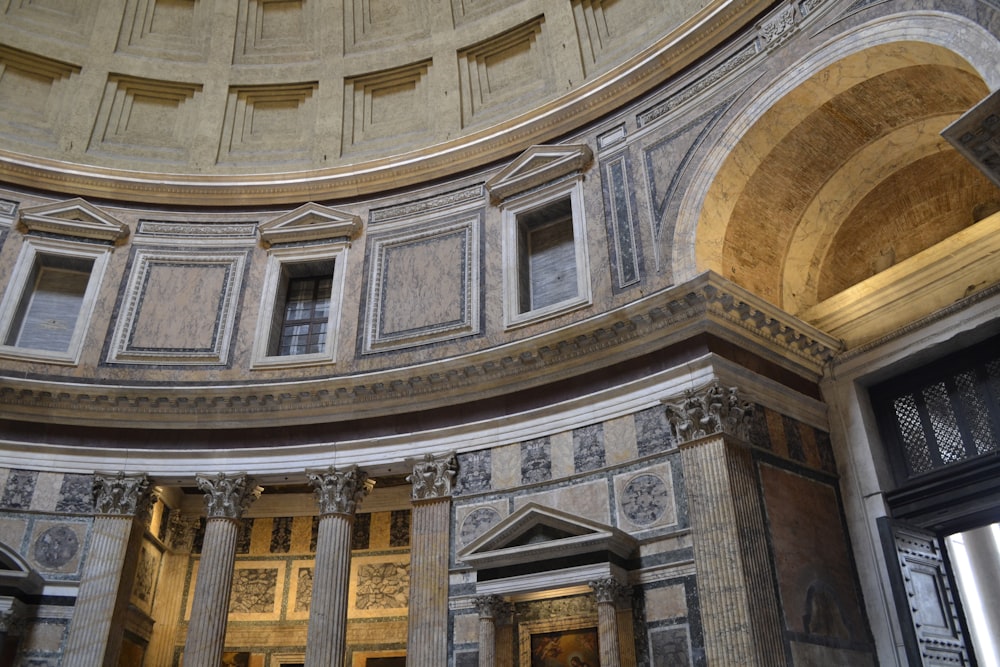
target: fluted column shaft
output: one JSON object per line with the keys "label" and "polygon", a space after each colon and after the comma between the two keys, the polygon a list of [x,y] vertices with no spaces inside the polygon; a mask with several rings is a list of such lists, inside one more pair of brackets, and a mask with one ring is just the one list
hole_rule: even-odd
{"label": "fluted column shaft", "polygon": [[94,482],[96,515],[92,529],[91,542],[81,577],[81,581],[66,642],[62,664],[67,667],[117,666],[122,643],[126,614],[143,534],[143,522],[148,519],[149,501],[149,482],[145,475],[106,474],[98,473]]}
{"label": "fluted column shaft", "polygon": [[408,478],[413,485],[413,507],[411,529],[411,571],[408,622],[407,667],[440,667],[447,664],[448,640],[448,567],[450,535],[450,498],[455,471],[453,454],[436,458],[429,455],[414,465],[413,473]]}
{"label": "fluted column shaft", "polygon": [[625,587],[613,578],[610,577],[590,582],[590,586],[594,591],[597,602],[598,620],[598,637],[601,667],[621,667],[621,653],[619,639],[619,630],[617,620],[617,601],[625,591]]}
{"label": "fluted column shaft", "polygon": [[480,667],[499,667],[497,640],[497,624],[498,618],[505,616],[509,613],[509,603],[499,596],[490,595],[477,598],[473,601],[480,613],[478,663]]}
{"label": "fluted column shaft", "polygon": [[213,477],[198,476],[199,487],[205,492],[208,511],[204,540],[193,600],[192,610],[183,657],[185,667],[219,667],[223,652],[240,519],[248,505],[259,496],[261,489],[243,474],[231,477],[220,474]]}
{"label": "fluted column shaft", "polygon": [[338,471],[332,468],[320,473],[309,473],[309,479],[314,484],[320,506],[320,512],[310,608],[305,664],[309,667],[342,667],[346,650],[347,609],[352,528],[357,504],[373,487],[366,474],[354,468]]}

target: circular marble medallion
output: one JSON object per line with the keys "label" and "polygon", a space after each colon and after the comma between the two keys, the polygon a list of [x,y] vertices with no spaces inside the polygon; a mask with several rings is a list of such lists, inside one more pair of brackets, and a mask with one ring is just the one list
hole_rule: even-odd
{"label": "circular marble medallion", "polygon": [[625,486],[622,493],[622,508],[626,517],[635,524],[642,525],[653,524],[662,517],[668,506],[669,500],[667,486],[660,477],[650,474],[642,474],[629,481]]}

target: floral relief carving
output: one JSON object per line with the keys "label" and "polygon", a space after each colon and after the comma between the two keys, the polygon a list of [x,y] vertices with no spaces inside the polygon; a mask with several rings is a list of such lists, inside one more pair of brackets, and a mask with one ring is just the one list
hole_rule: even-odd
{"label": "floral relief carving", "polygon": [[666,411],[675,439],[681,443],[723,432],[744,440],[748,440],[754,414],[754,404],[741,399],[738,387],[731,387],[724,389],[717,381],[699,390],[686,392],[682,400],[666,403]]}

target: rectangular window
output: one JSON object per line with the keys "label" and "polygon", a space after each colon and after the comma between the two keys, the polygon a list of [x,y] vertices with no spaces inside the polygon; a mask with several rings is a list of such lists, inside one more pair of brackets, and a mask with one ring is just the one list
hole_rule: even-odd
{"label": "rectangular window", "polygon": [[504,204],[505,306],[507,326],[517,326],[565,312],[589,304],[591,299],[580,186],[578,181],[561,182]]}
{"label": "rectangular window", "polygon": [[26,239],[11,276],[8,289],[0,306],[0,354],[7,357],[34,358],[62,363],[77,363],[100,281],[110,250],[107,246],[31,237]]}
{"label": "rectangular window", "polygon": [[279,366],[332,363],[334,354],[339,303],[343,280],[340,269],[345,246],[272,248],[265,280],[265,291],[255,343],[255,366]]}
{"label": "rectangular window", "polygon": [[69,350],[75,328],[83,303],[93,265],[93,260],[38,254],[35,258],[25,289],[15,312],[15,316],[4,343],[11,346],[64,353]]}
{"label": "rectangular window", "polygon": [[330,275],[310,276],[290,279],[288,283],[283,311],[284,316],[279,335],[277,336],[278,348],[276,352],[279,356],[319,353],[325,348],[330,307],[332,271]]}

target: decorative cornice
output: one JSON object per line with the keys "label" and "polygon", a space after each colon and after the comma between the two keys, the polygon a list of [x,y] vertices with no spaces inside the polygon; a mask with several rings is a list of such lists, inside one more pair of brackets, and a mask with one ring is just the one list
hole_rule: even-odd
{"label": "decorative cornice", "polygon": [[737,387],[723,388],[716,380],[698,389],[686,391],[682,398],[666,402],[666,412],[675,441],[680,444],[719,433],[725,433],[745,441],[749,440],[749,433],[755,409],[753,403],[743,400]]}
{"label": "decorative cornice", "polygon": [[635,99],[662,84],[737,33],[772,3],[765,0],[715,0],[632,58],[571,92],[506,121],[424,149],[341,166],[294,173],[272,173],[238,176],[227,174],[171,174],[87,165],[0,150],[0,180],[35,188],[154,204],[207,205],[297,203],[345,198],[419,184],[477,168],[564,135],[621,108],[623,101]]}
{"label": "decorative cornice", "polygon": [[155,498],[150,491],[150,482],[146,474],[129,475],[122,471],[115,473],[95,473],[93,483],[95,514],[99,515],[143,518],[148,515]]}
{"label": "decorative cornice", "polygon": [[457,467],[454,453],[450,452],[436,456],[427,453],[420,461],[408,461],[413,467],[413,472],[405,480],[412,483],[412,499],[417,500],[425,500],[446,498],[452,496],[453,483],[457,471]]}
{"label": "decorative cornice", "polygon": [[583,173],[593,162],[593,153],[587,145],[574,145],[532,146],[497,174],[486,182],[485,186],[489,192],[493,202],[498,203],[510,197],[530,190],[572,174]]}
{"label": "decorative cornice", "polygon": [[293,243],[337,239],[350,239],[356,235],[361,228],[361,219],[357,216],[311,202],[301,206],[290,212],[260,224],[258,231],[262,243],[267,246],[279,243]]}
{"label": "decorative cornice", "polygon": [[214,475],[200,475],[196,476],[198,487],[205,495],[207,517],[211,519],[216,518],[236,520],[240,519],[248,508],[262,494],[263,488],[254,484],[254,480],[243,473],[230,476],[223,473],[218,473]]}
{"label": "decorative cornice", "polygon": [[368,478],[368,474],[355,466],[351,466],[337,470],[331,466],[324,470],[318,471],[307,471],[306,476],[314,488],[319,505],[320,516],[336,514],[353,516],[361,500],[370,493],[376,483]]}

